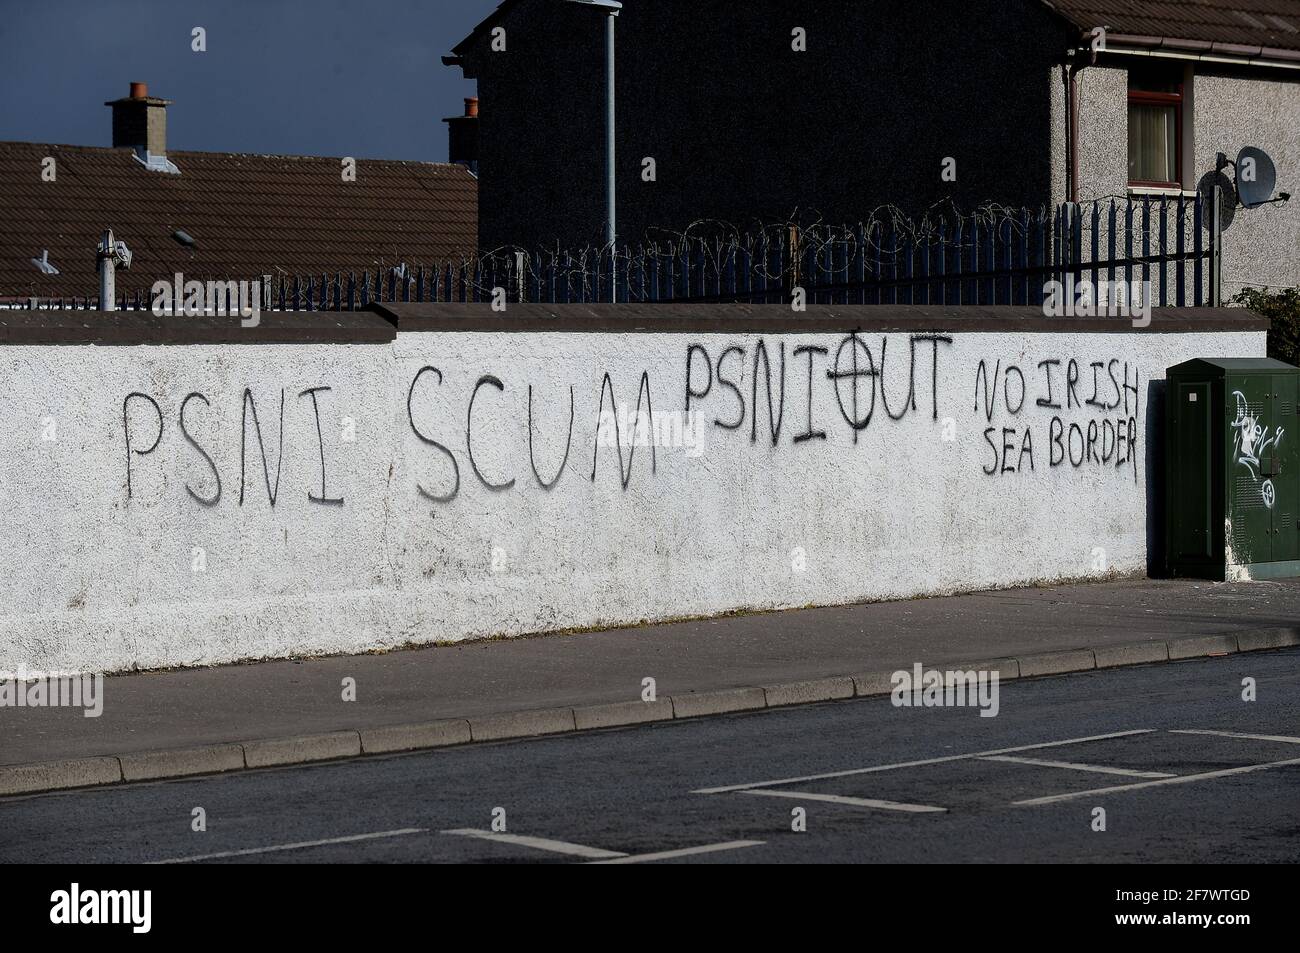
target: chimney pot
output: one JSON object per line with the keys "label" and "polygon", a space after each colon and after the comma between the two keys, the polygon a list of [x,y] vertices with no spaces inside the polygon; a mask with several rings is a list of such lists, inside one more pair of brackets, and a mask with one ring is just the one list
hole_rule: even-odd
{"label": "chimney pot", "polygon": [[466,97],[464,101],[464,115],[451,117],[444,120],[448,125],[449,141],[448,157],[451,163],[464,165],[477,175],[479,146],[478,126],[479,122],[478,108],[479,102],[478,97]]}
{"label": "chimney pot", "polygon": [[107,102],[112,111],[112,144],[114,148],[130,147],[138,152],[164,160],[166,155],[166,108],[170,101],[149,96],[147,84],[143,82],[130,82],[128,97]]}

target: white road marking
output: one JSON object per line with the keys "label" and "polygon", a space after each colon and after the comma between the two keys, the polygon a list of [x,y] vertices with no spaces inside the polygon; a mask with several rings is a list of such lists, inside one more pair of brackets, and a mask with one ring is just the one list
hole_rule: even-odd
{"label": "white road marking", "polygon": [[1300,737],[1252,734],[1223,731],[1199,730],[1170,730],[1169,733],[1184,734],[1209,735],[1223,737],[1284,743],[1300,744]]}
{"label": "white road marking", "polygon": [[1173,784],[1186,783],[1203,780],[1209,780],[1273,768],[1295,765],[1300,765],[1300,758],[1251,765],[1191,775],[1186,775],[1146,782],[1073,792],[1012,802],[1018,806],[1046,804],[1102,794],[1115,793]]}
{"label": "white road marking", "polygon": [[695,790],[690,793],[699,794],[717,794],[756,788],[770,787],[802,782],[837,778],[918,766],[922,766],[996,755],[1111,739],[1149,733],[1156,729],[1136,729],[1127,731],[991,750],[855,769],[768,781],[724,786]]}
{"label": "white road marking", "polygon": [[825,794],[790,791],[752,790],[744,790],[736,793],[749,795],[791,798],[794,799],[820,801],[865,807],[917,813],[940,812],[947,812],[948,808],[926,805],[912,804],[887,800],[863,798]]}
{"label": "white road marking", "polygon": [[452,829],[442,831],[441,834],[480,838],[484,840],[503,842],[550,852],[593,859],[606,859],[627,857],[625,853],[586,846],[557,840],[476,829]]}
{"label": "white road marking", "polygon": [[979,759],[985,761],[1004,762],[1056,768],[1086,772],[1146,778],[1170,778],[1176,776],[1170,773],[1136,770],[1114,767],[1037,759],[1011,756],[986,756]]}
{"label": "white road marking", "polygon": [[321,846],[408,835],[428,832],[426,828],[411,828],[295,843],[237,850],[161,860],[150,862],[156,865],[186,863],[233,857],[245,856]]}
{"label": "white road marking", "polygon": [[626,855],[613,859],[591,861],[597,864],[624,864],[648,862],[729,850],[762,845],[763,841],[740,840],[680,849],[635,855]]}

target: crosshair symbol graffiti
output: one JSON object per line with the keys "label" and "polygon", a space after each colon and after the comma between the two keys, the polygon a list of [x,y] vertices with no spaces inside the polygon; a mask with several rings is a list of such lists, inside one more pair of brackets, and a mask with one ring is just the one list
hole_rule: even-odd
{"label": "crosshair symbol graffiti", "polygon": [[1261,493],[1264,504],[1267,508],[1272,508],[1275,501],[1275,489],[1271,480],[1265,480],[1261,486]]}

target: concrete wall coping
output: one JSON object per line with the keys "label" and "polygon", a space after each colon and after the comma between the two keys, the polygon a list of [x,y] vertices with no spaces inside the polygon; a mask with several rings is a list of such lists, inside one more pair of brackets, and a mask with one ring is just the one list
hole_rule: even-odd
{"label": "concrete wall coping", "polygon": [[332,312],[308,311],[263,312],[256,327],[243,327],[238,316],[210,316],[156,315],[148,310],[95,311],[91,310],[14,310],[0,310],[0,345],[83,345],[116,346],[201,344],[311,344],[316,343],[387,344],[395,338],[393,322],[375,311]]}
{"label": "concrete wall coping", "polygon": [[1047,318],[1037,306],[811,305],[798,314],[783,304],[508,304],[504,312],[493,312],[488,304],[376,303],[369,307],[395,323],[399,332],[533,332],[537,331],[651,333],[757,333],[954,332],[1115,333],[1268,330],[1270,321],[1242,308],[1153,308],[1150,326],[1136,329],[1127,317]]}
{"label": "concrete wall coping", "polygon": [[1124,317],[1045,317],[1037,306],[809,305],[805,312],[794,313],[784,304],[512,304],[499,313],[485,303],[377,303],[355,312],[264,312],[257,327],[244,327],[237,316],[158,316],[149,311],[35,310],[0,311],[0,345],[78,345],[123,346],[197,344],[381,344],[393,342],[396,332],[468,332],[515,333],[544,331],[603,333],[827,333],[872,332],[1003,333],[1172,333],[1218,331],[1267,331],[1270,321],[1242,308],[1153,308],[1149,327],[1137,328]]}

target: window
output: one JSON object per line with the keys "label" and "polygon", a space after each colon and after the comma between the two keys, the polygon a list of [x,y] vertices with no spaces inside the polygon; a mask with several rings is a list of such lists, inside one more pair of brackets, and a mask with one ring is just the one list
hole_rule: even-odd
{"label": "window", "polygon": [[1182,77],[1159,72],[1135,71],[1129,73],[1128,104],[1128,179],[1131,186],[1181,188],[1183,103],[1184,99]]}

